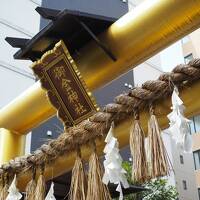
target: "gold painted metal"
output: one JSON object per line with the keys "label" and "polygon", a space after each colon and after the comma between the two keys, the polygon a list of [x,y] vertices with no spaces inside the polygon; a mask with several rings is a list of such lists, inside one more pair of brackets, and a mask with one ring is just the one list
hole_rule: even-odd
{"label": "gold painted metal", "polygon": [[0,128],[0,165],[5,163],[12,159],[16,158],[15,157],[24,155],[25,147],[25,135],[20,135],[10,131],[6,129]]}
{"label": "gold painted metal", "polygon": [[[114,63],[96,44],[95,42],[91,42],[82,49],[80,51],[77,55],[72,55],[89,89],[90,90],[94,90],[104,85],[147,59],[187,34],[200,27],[200,0],[147,0],[132,11],[128,13],[112,25],[104,33],[99,36],[99,39],[108,46],[117,59]],[[36,84],[0,111],[0,127],[2,127],[19,132],[20,134],[24,134],[34,127],[38,125],[54,115],[55,115],[56,111],[47,100],[45,93],[41,88],[39,83]]]}
{"label": "gold painted metal", "polygon": [[[200,99],[199,87],[200,89],[200,81],[184,89],[181,93],[181,97],[186,107],[185,114],[188,118],[189,117],[196,115],[200,113],[200,101],[197,100]],[[45,176],[46,180],[51,179],[52,177],[52,171],[55,178],[56,177],[72,169],[75,159],[75,153],[69,153],[60,157],[51,165],[46,167]],[[169,122],[166,115],[170,112],[171,101],[171,97],[169,97],[157,104],[155,110],[156,115],[158,118],[160,127],[163,129],[167,127]],[[133,118],[130,118],[121,122],[115,129],[115,136],[118,138],[120,147],[121,148],[129,144],[129,131]],[[26,185],[27,181],[31,179],[31,174],[27,173],[20,177],[18,183],[19,183],[19,187],[23,190]],[[142,112],[140,116],[141,120],[142,127],[144,128],[145,133],[147,133],[147,121],[149,118],[148,112]],[[88,160],[91,152],[87,147],[81,147],[83,160]],[[103,149],[105,145],[104,140],[99,140],[97,143],[97,150],[100,156],[103,154]],[[193,100],[196,99],[196,101]]]}
{"label": "gold painted metal", "polygon": [[[41,88],[41,86],[39,82],[37,82],[27,90],[15,99],[11,103],[4,107],[0,110],[0,126],[10,130],[14,132],[16,132],[16,134],[25,134],[35,126],[41,124],[43,121],[56,113],[56,111],[51,105],[48,101],[46,95],[45,91]],[[19,132],[20,129],[23,132]]]}

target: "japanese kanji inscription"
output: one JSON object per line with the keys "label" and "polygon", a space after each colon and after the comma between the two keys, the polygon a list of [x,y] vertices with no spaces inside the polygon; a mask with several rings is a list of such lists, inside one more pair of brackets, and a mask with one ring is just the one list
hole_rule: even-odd
{"label": "japanese kanji inscription", "polygon": [[63,122],[66,127],[78,124],[78,123],[92,115],[98,109],[92,96],[88,91],[87,87],[80,74],[74,61],[70,55],[63,41],[59,41],[55,46],[54,49],[47,52],[43,55],[41,59],[33,63],[32,68],[37,77],[40,79],[42,86],[47,92],[49,99],[52,104],[58,111],[58,116]]}

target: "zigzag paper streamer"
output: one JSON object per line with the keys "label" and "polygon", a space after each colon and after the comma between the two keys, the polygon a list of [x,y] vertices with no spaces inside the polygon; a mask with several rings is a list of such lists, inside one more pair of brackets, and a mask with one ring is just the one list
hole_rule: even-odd
{"label": "zigzag paper streamer", "polygon": [[192,141],[190,133],[190,128],[189,124],[192,122],[190,120],[184,117],[184,112],[185,108],[183,104],[183,101],[180,99],[178,89],[179,88],[175,87],[172,96],[172,108],[171,106],[172,112],[167,116],[170,121],[170,125],[169,130],[172,135],[172,137],[176,142],[176,143],[180,145],[183,150],[188,153],[191,153],[192,151]]}
{"label": "zigzag paper streamer", "polygon": [[117,140],[113,135],[113,124],[112,124],[110,129],[105,140],[106,144],[107,143],[104,149],[105,157],[104,165],[105,171],[104,175],[102,180],[104,184],[108,185],[109,182],[117,185],[116,192],[117,190],[120,194],[119,200],[123,200],[122,185],[124,188],[128,188],[130,186],[129,185],[125,176],[126,172],[122,167],[122,159],[119,153],[119,149],[118,147],[119,145]]}

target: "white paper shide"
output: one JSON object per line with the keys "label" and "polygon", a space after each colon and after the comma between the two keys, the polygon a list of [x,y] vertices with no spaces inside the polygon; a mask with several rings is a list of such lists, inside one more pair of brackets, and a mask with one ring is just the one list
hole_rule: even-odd
{"label": "white paper shide", "polygon": [[119,200],[123,200],[122,185],[124,188],[128,188],[129,186],[125,175],[126,171],[122,168],[122,159],[119,153],[118,143],[117,139],[113,136],[113,124],[112,124],[110,129],[105,140],[106,144],[107,143],[104,149],[105,157],[104,164],[105,172],[102,180],[105,185],[106,183],[106,186],[109,182],[117,185],[116,192],[117,190],[120,194]]}
{"label": "white paper shide", "polygon": [[13,180],[8,190],[9,193],[6,199],[7,200],[20,200],[22,197],[22,195],[19,191],[16,186],[16,175],[15,175]]}
{"label": "white paper shide", "polygon": [[45,199],[46,200],[56,200],[55,196],[54,195],[54,183],[52,182],[48,193]]}
{"label": "white paper shide", "polygon": [[170,125],[169,130],[171,134],[173,139],[175,140],[177,144],[181,146],[181,147],[185,152],[190,153],[192,152],[192,139],[190,133],[190,125],[188,125],[192,122],[190,120],[184,117],[184,112],[185,108],[183,104],[183,101],[180,99],[178,89],[179,88],[175,87],[172,96],[172,108],[171,106],[172,111],[168,116],[169,121],[170,119]]}

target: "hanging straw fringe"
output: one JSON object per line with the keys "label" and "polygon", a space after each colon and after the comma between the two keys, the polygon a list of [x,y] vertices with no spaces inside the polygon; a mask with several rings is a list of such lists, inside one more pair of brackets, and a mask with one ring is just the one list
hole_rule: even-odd
{"label": "hanging straw fringe", "polygon": [[3,177],[3,188],[0,194],[0,200],[5,200],[6,199],[8,195],[9,183],[9,178],[7,172]]}
{"label": "hanging straw fringe", "polygon": [[86,194],[87,188],[86,177],[84,168],[83,163],[81,157],[81,152],[79,148],[78,147],[77,154],[77,155],[73,170],[72,171],[72,176],[70,189],[69,194],[69,200],[86,200]]}
{"label": "hanging straw fringe", "polygon": [[130,132],[130,146],[131,154],[133,159],[132,172],[132,180],[135,182],[139,183],[143,183],[149,179],[148,173],[148,169],[146,156],[145,145],[145,135],[139,121],[139,117],[138,112],[137,110],[134,115],[135,119],[131,127]]}
{"label": "hanging straw fringe", "polygon": [[96,152],[96,146],[94,142],[93,146],[94,150],[91,156],[90,155],[89,164],[88,181],[88,185],[87,196],[86,200],[111,200],[111,197],[108,188],[105,184],[103,184],[102,180],[103,174],[103,170],[100,161]]}
{"label": "hanging straw fringe", "polygon": [[150,111],[151,115],[148,124],[148,132],[149,148],[150,166],[150,174],[151,178],[154,178],[168,175],[170,167],[169,168],[169,163],[163,141],[161,135],[161,130],[159,127],[157,119],[153,112],[153,111],[152,107]]}
{"label": "hanging straw fringe", "polygon": [[37,184],[35,191],[35,199],[40,200],[44,200],[45,198],[45,193],[46,187],[44,175],[44,166],[42,166],[40,170],[40,174],[38,179]]}
{"label": "hanging straw fringe", "polygon": [[3,177],[4,176],[0,175],[0,195],[1,197],[1,193],[3,189]]}
{"label": "hanging straw fringe", "polygon": [[29,183],[28,183],[26,187],[26,191],[25,200],[33,200],[35,199],[35,195],[36,189],[37,184],[35,179],[36,175],[36,169],[34,166],[32,169],[32,178]]}
{"label": "hanging straw fringe", "polygon": [[9,185],[6,183],[5,186],[4,186],[0,196],[0,200],[5,200],[7,198],[8,194]]}

